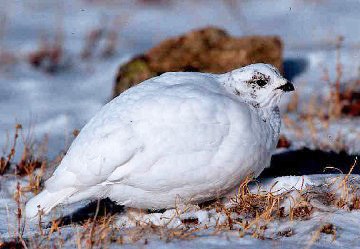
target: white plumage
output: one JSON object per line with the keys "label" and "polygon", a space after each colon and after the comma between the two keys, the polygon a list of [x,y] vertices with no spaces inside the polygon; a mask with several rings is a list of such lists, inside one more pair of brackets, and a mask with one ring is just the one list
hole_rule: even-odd
{"label": "white plumage", "polygon": [[280,117],[277,105],[283,92],[293,90],[293,86],[282,77],[274,67],[264,64],[255,64],[220,75],[199,73],[167,73],[147,80],[123,93],[104,106],[84,127],[51,177],[46,181],[44,190],[26,204],[26,214],[29,218],[37,216],[39,208],[47,213],[58,204],[75,202],[81,200],[108,197],[120,204],[131,207],[160,209],[174,207],[176,199],[197,203],[223,195],[234,188],[249,174],[259,175],[262,170],[269,165],[271,155],[277,144],[280,127]]}

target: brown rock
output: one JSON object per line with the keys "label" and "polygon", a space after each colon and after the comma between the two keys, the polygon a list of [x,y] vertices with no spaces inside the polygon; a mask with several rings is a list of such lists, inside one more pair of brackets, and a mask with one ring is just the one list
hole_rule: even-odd
{"label": "brown rock", "polygon": [[114,90],[114,97],[130,87],[144,80],[169,71],[192,71],[218,73],[226,72],[249,64],[262,62],[272,64],[282,71],[282,41],[277,36],[253,36],[238,38],[233,37],[229,35],[223,30],[212,27],[192,31],[181,36],[165,40],[144,54],[121,66],[118,73]]}
{"label": "brown rock", "polygon": [[148,59],[144,56],[139,56],[134,58],[127,63],[123,65],[119,68],[114,89],[114,97],[115,97],[122,92],[131,87],[145,80],[158,75],[154,71],[150,69]]}

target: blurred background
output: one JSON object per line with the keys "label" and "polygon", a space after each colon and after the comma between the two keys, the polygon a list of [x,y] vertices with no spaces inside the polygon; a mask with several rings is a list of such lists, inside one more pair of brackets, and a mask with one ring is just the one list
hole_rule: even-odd
{"label": "blurred background", "polygon": [[[324,115],[312,120],[310,125],[304,113],[312,117],[328,107],[327,103],[332,103],[331,93],[336,85],[351,85],[354,93],[359,85],[360,65],[360,4],[358,0],[274,0],[264,1],[237,0],[210,1],[140,0],[129,1],[93,0],[53,1],[37,0],[21,1],[1,0],[0,8],[0,145],[4,153],[10,148],[15,124],[20,123],[23,127],[22,140],[46,141],[49,155],[53,156],[66,149],[76,133],[113,95],[119,67],[135,56],[144,53],[165,39],[210,26],[216,27],[235,37],[258,35],[278,36],[281,42],[281,67],[286,77],[294,82],[298,93],[294,96],[287,96],[282,104],[285,121],[282,132],[295,148],[303,146],[318,148],[322,146],[326,149],[340,149],[332,147],[341,138],[341,146],[350,153],[359,153],[359,122],[356,111],[354,115],[337,114],[331,119],[331,111],[324,111]],[[311,116],[308,104],[314,102]],[[295,124],[302,127],[294,129]]]}

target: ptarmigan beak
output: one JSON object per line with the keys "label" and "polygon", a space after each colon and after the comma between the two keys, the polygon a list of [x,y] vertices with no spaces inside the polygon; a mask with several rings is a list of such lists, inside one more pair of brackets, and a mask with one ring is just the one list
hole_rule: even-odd
{"label": "ptarmigan beak", "polygon": [[287,81],[286,84],[283,85],[277,88],[283,90],[284,92],[288,92],[293,91],[295,90],[294,85],[289,81]]}

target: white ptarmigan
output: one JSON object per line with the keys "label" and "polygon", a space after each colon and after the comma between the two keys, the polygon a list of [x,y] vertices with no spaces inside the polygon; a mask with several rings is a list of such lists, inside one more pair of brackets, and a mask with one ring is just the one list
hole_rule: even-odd
{"label": "white ptarmigan", "polygon": [[107,104],[86,124],[73,142],[66,155],[51,177],[46,181],[44,190],[36,196],[29,200],[26,206],[26,217],[32,218],[37,216],[39,209],[46,213],[59,204],[76,202],[82,200],[108,197],[119,204],[131,207],[153,209],[174,208],[177,197],[195,204],[221,196],[232,190],[249,174],[259,175],[265,167],[269,166],[271,156],[277,144],[281,123],[278,104],[283,92],[295,90],[293,85],[281,76],[273,66],[266,64],[254,64],[223,74],[217,74],[186,72],[169,72],[145,81],[127,90]]}

